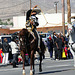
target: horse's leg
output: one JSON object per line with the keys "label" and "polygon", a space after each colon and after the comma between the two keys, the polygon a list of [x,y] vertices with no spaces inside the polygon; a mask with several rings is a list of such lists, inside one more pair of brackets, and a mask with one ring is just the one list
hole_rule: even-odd
{"label": "horse's leg", "polygon": [[35,74],[35,70],[34,63],[34,52],[33,54],[33,75]]}
{"label": "horse's leg", "polygon": [[30,75],[33,75],[32,67],[33,63],[33,57],[34,51],[32,49],[31,53],[31,57],[30,64]]}
{"label": "horse's leg", "polygon": [[23,75],[25,75],[25,54],[22,50],[21,52],[23,61]]}
{"label": "horse's leg", "polygon": [[39,68],[39,72],[43,71],[42,70],[42,63],[41,65],[42,61],[42,52],[41,51],[39,52],[40,58]]}

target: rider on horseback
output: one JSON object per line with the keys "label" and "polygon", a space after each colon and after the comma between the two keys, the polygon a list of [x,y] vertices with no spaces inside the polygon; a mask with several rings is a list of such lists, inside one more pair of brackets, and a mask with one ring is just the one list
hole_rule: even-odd
{"label": "rider on horseback", "polygon": [[33,7],[33,9],[28,10],[26,14],[26,28],[31,31],[31,34],[33,32],[34,33],[33,36],[35,36],[37,40],[38,46],[39,50],[40,48],[40,37],[36,29],[36,28],[39,24],[38,21],[38,17],[37,19],[36,14],[40,13],[41,11],[37,9],[36,10],[37,5]]}

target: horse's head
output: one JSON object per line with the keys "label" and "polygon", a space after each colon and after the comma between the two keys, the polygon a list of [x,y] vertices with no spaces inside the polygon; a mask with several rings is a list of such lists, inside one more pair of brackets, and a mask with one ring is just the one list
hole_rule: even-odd
{"label": "horse's head", "polygon": [[25,48],[27,47],[26,44],[27,46],[28,37],[29,33],[27,29],[22,29],[19,34],[20,47],[23,48],[27,49]]}

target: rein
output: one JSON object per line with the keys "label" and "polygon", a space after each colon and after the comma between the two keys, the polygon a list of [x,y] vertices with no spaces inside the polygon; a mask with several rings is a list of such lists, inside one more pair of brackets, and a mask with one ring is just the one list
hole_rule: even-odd
{"label": "rein", "polygon": [[[28,46],[32,44],[35,40],[34,38],[29,44],[26,44],[26,46]],[[24,41],[21,39],[20,37],[21,41]],[[26,38],[23,36],[22,36],[22,37]]]}

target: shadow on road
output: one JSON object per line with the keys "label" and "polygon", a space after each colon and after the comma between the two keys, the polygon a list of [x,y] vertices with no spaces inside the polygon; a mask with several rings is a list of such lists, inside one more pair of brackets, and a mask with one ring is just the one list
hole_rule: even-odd
{"label": "shadow on road", "polygon": [[39,75],[44,74],[46,75],[47,74],[54,73],[66,71],[73,70],[75,70],[75,69],[66,69],[68,70],[64,70],[52,71],[42,72],[35,75],[41,74]]}

